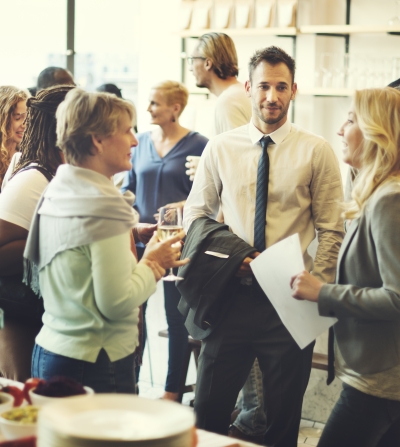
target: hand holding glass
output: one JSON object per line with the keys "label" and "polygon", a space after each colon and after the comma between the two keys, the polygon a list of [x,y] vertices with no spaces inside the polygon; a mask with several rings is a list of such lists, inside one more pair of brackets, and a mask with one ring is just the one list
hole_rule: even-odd
{"label": "hand holding glass", "polygon": [[[181,208],[175,208],[161,207],[159,211],[159,216],[157,233],[160,240],[164,241],[174,236],[180,232],[183,228],[182,223],[182,212]],[[178,281],[184,278],[174,275],[172,267],[169,270],[169,274],[162,279],[165,281]]]}

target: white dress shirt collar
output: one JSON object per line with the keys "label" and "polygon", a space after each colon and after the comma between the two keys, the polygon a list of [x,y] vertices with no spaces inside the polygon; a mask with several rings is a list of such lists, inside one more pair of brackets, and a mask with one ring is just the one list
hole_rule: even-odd
{"label": "white dress shirt collar", "polygon": [[[290,132],[291,128],[291,124],[289,120],[285,120],[287,121],[279,128],[270,134],[269,135],[275,144],[280,144],[287,136]],[[251,141],[253,145],[257,144],[265,135],[255,126],[251,120],[249,124],[249,134]]]}

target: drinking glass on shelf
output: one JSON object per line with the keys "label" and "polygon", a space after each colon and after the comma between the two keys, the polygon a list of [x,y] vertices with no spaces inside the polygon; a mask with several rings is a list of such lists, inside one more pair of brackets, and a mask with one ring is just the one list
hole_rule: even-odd
{"label": "drinking glass on shelf", "polygon": [[320,65],[322,73],[322,83],[321,83],[323,88],[331,88],[332,86],[332,54],[330,53],[323,53],[321,54]]}
{"label": "drinking glass on shelf", "polygon": [[[183,229],[182,222],[182,212],[181,208],[177,208],[161,207],[159,211],[158,228],[157,232],[159,240],[164,241],[174,236],[178,233]],[[174,275],[172,267],[171,269],[170,267],[168,276],[162,277],[163,281],[178,281],[184,278]],[[176,243],[180,245],[180,242]]]}
{"label": "drinking glass on shelf", "polygon": [[389,25],[394,26],[399,26],[400,28],[400,0],[395,0],[395,1],[397,5],[397,15],[389,20]]}

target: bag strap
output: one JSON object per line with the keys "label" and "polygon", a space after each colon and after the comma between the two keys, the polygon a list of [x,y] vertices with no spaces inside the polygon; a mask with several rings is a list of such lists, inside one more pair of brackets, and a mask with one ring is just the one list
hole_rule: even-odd
{"label": "bag strap", "polygon": [[23,168],[14,175],[16,175],[21,172],[29,170],[34,169],[40,172],[48,181],[49,182],[53,179],[54,175],[48,170],[44,167],[39,165],[34,165],[32,166],[28,166],[24,168]]}

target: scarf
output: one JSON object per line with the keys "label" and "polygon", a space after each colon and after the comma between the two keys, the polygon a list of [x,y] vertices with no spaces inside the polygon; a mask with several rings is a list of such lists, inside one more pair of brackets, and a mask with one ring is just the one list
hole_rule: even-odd
{"label": "scarf", "polygon": [[130,191],[122,195],[112,182],[103,175],[92,170],[65,164],[58,168],[56,175],[45,190],[36,208],[31,225],[24,253],[24,275],[23,282],[31,287],[34,292],[40,295],[39,282],[39,273],[58,253],[128,232],[138,221],[138,214],[132,207],[135,197]]}

